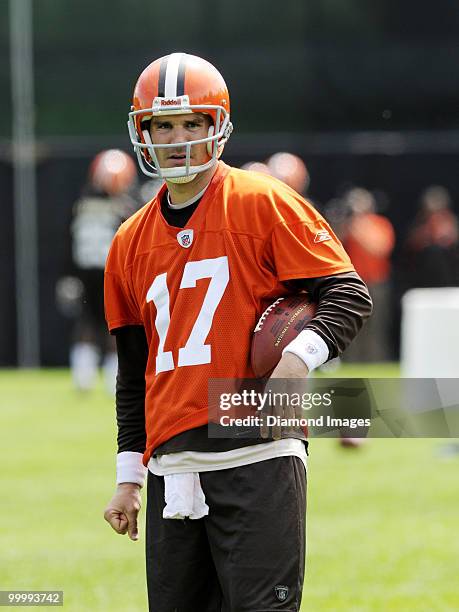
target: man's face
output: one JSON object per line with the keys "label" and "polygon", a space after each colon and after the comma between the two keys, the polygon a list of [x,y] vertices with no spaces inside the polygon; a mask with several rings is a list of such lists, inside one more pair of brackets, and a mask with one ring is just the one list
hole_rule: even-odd
{"label": "man's face", "polygon": [[[211,124],[211,120],[209,116],[199,113],[190,113],[186,114],[164,115],[158,117],[153,117],[150,126],[150,133],[153,144],[168,144],[184,142],[206,138]],[[161,168],[163,169],[184,166],[186,162],[186,147],[173,147],[155,150]],[[206,163],[209,159],[206,143],[191,146],[190,165],[194,166]]]}

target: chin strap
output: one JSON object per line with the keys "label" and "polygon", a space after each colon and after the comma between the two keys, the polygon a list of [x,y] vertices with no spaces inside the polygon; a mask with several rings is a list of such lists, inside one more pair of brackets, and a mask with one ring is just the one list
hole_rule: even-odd
{"label": "chin strap", "polygon": [[172,182],[170,183],[181,184],[188,183],[194,180],[198,174],[191,174],[191,175],[179,177],[167,177],[166,180]]}

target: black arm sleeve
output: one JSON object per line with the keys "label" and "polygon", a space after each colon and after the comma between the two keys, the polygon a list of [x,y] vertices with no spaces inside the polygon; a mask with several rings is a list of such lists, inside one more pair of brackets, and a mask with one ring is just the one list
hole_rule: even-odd
{"label": "black arm sleeve", "polygon": [[116,408],[118,432],[118,452],[128,451],[144,453],[146,446],[145,415],[145,373],[148,355],[148,347],[144,326],[126,326],[115,330],[118,358],[118,372],[116,386]]}
{"label": "black arm sleeve", "polygon": [[356,272],[348,272],[330,276],[308,279],[297,279],[284,283],[291,289],[306,289],[312,300],[319,305],[314,318],[306,327],[314,331],[323,338],[329,349],[329,359],[336,357],[346,349],[357,334],[372,311],[372,301],[366,285]]}

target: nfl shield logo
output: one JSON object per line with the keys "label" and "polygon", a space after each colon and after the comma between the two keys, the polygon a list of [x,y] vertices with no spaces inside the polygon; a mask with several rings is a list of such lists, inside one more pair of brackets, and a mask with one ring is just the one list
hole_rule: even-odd
{"label": "nfl shield logo", "polygon": [[191,245],[193,241],[193,229],[187,229],[180,231],[177,235],[177,240],[180,245],[184,248],[189,248]]}
{"label": "nfl shield logo", "polygon": [[289,589],[287,586],[279,585],[275,586],[275,591],[277,599],[282,602],[286,600],[288,595]]}

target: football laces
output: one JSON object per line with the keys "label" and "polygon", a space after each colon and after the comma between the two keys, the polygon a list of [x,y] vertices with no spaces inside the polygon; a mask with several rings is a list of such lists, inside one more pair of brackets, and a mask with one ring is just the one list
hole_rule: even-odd
{"label": "football laces", "polygon": [[285,299],[284,297],[280,297],[274,302],[266,308],[266,310],[262,313],[254,330],[254,333],[261,330],[262,327],[264,323],[264,321],[268,315],[281,301]]}

